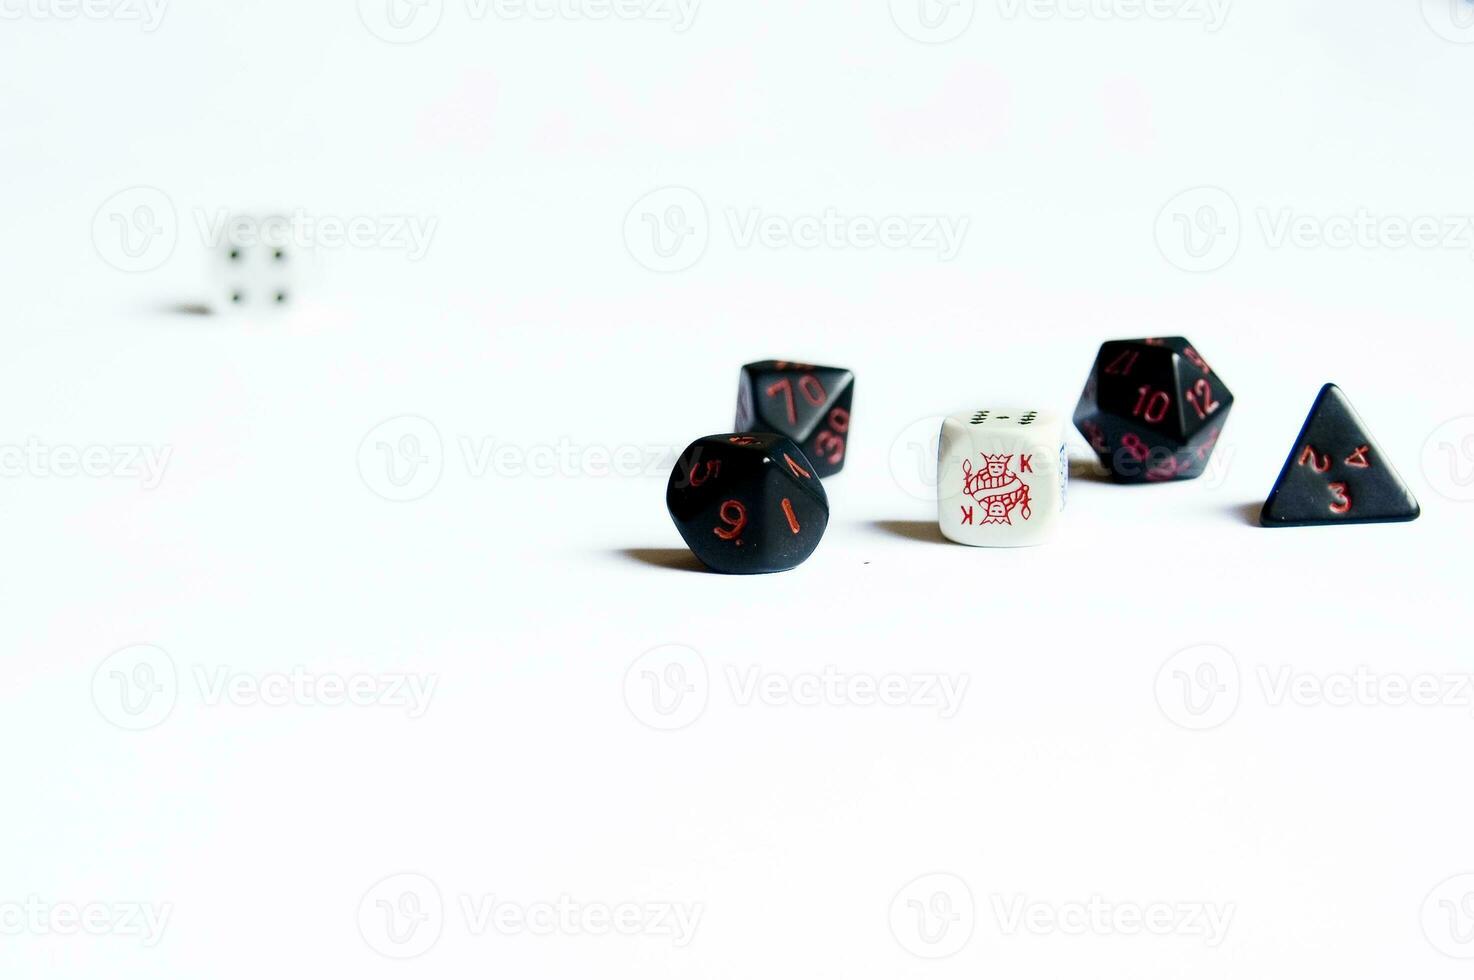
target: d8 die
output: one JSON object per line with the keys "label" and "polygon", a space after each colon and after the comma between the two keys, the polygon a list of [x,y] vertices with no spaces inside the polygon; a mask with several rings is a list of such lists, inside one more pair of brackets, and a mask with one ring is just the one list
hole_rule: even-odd
{"label": "d8 die", "polygon": [[1052,413],[1033,410],[983,410],[946,418],[942,428],[938,465],[939,528],[947,538],[966,545],[998,547],[1030,546],[1044,543],[1058,531],[1066,501],[1068,470],[1062,418]]}
{"label": "d8 die", "polygon": [[691,444],[679,459],[668,481],[667,507],[686,544],[707,567],[721,573],[746,574],[785,571],[802,563],[815,551],[826,529],[829,513],[827,497],[812,464],[793,441],[781,435],[769,433],[738,433],[705,437]]}
{"label": "d8 die", "polygon": [[785,435],[799,445],[814,464],[813,472],[821,478],[830,476],[842,470],[847,447],[854,382],[854,375],[849,370],[783,361],[765,361],[745,365],[741,372],[735,428],[740,432],[772,432]]}
{"label": "d8 die", "polygon": [[1204,472],[1232,406],[1234,397],[1200,354],[1184,337],[1111,341],[1102,345],[1074,416],[1074,422],[1117,483],[1137,483],[1192,479]]}

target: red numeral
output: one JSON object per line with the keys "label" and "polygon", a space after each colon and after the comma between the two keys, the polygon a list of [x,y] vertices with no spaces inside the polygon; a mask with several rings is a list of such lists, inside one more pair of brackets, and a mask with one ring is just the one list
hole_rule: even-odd
{"label": "red numeral", "polygon": [[1144,417],[1147,422],[1155,424],[1161,422],[1165,417],[1171,405],[1171,396],[1164,391],[1152,391],[1149,386],[1143,386],[1139,391],[1139,398],[1132,415]]}
{"label": "red numeral", "polygon": [[727,526],[714,528],[714,534],[724,541],[732,541],[738,539],[749,522],[745,505],[734,499],[722,503],[719,513],[720,520]]}
{"label": "red numeral", "polygon": [[718,475],[720,468],[720,461],[707,461],[701,471],[703,475],[698,478],[698,466],[693,465],[689,477],[689,485],[694,488],[702,485],[710,479]]}
{"label": "red numeral", "polygon": [[811,478],[811,474],[792,459],[792,457],[785,453],[784,458],[788,466],[793,474],[806,479]]}
{"label": "red numeral", "polygon": [[815,441],[815,450],[820,458],[832,465],[837,465],[843,460],[846,446],[844,439],[827,430],[820,432]]}
{"label": "red numeral", "polygon": [[1105,453],[1109,451],[1109,447],[1103,431],[1095,421],[1086,421],[1083,425],[1084,432],[1089,440],[1093,449],[1100,453]]}
{"label": "red numeral", "polygon": [[1205,419],[1221,407],[1221,403],[1214,399],[1210,383],[1205,379],[1198,379],[1190,390],[1186,392],[1185,397],[1195,410],[1201,419]]}
{"label": "red numeral", "polygon": [[1361,468],[1371,468],[1371,462],[1369,456],[1370,447],[1366,444],[1358,448],[1345,460],[1345,464],[1352,467]]}
{"label": "red numeral", "polygon": [[1121,440],[1121,445],[1136,462],[1145,462],[1150,455],[1150,448],[1134,433],[1126,433]]}
{"label": "red numeral", "polygon": [[782,501],[782,508],[791,530],[794,535],[800,534],[801,529],[792,505],[790,499],[784,498]]}
{"label": "red numeral", "polygon": [[1332,465],[1329,455],[1317,453],[1312,446],[1306,445],[1299,458],[1298,465],[1311,467],[1314,472],[1321,473],[1327,473]]}
{"label": "red numeral", "polygon": [[850,419],[849,411],[841,407],[837,407],[829,414],[829,426],[834,432],[843,434],[847,431]]}
{"label": "red numeral", "polygon": [[745,447],[751,446],[756,444],[758,440],[750,436],[730,436],[728,442],[734,445]]}
{"label": "red numeral", "polygon": [[1123,350],[1105,369],[1105,373],[1109,375],[1129,375],[1133,369],[1139,357],[1139,352],[1131,350]]}
{"label": "red numeral", "polygon": [[[766,394],[770,397],[776,397],[781,393],[785,400],[789,423],[797,424],[796,406],[792,384],[789,379],[783,378],[766,388]],[[799,391],[807,401],[816,406],[822,405],[828,396],[820,381],[813,375],[805,374],[799,380]]]}
{"label": "red numeral", "polygon": [[1183,350],[1183,355],[1196,366],[1206,375],[1211,373],[1211,369],[1209,365],[1193,347],[1188,347]]}
{"label": "red numeral", "polygon": [[1330,511],[1336,514],[1345,514],[1351,510],[1352,505],[1347,484],[1339,482],[1329,484],[1329,486],[1337,501],[1329,506]]}

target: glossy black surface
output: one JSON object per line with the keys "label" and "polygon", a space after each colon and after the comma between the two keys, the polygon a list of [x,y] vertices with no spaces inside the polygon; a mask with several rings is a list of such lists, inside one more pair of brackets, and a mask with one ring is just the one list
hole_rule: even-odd
{"label": "glossy black surface", "polygon": [[849,370],[784,361],[764,361],[745,365],[741,370],[735,428],[739,432],[775,432],[792,439],[814,464],[814,471],[821,479],[842,471],[848,443],[855,376]]}
{"label": "glossy black surface", "polygon": [[680,457],[668,481],[667,507],[686,544],[709,569],[728,574],[750,574],[786,571],[807,560],[822,539],[829,516],[828,498],[808,458],[793,441],[780,434],[751,432],[709,436],[692,443]]}
{"label": "glossy black surface", "polygon": [[1277,527],[1413,521],[1421,515],[1419,504],[1339,388],[1329,383],[1322,388],[1263,509],[1260,522],[1267,527]]}
{"label": "glossy black surface", "polygon": [[1230,391],[1186,337],[1111,341],[1102,345],[1074,415],[1074,422],[1117,483],[1146,483],[1197,478],[1206,469],[1235,399]]}

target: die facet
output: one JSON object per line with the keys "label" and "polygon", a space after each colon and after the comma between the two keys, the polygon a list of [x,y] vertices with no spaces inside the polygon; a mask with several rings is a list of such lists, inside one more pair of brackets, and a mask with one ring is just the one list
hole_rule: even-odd
{"label": "die facet", "polygon": [[666,496],[669,513],[689,548],[711,570],[731,574],[769,573],[792,569],[809,558],[824,535],[829,515],[827,496],[811,462],[791,439],[775,433],[735,433],[704,437],[689,445],[671,473]]}
{"label": "die facet", "polygon": [[1332,383],[1323,387],[1262,510],[1261,523],[1265,528],[1339,524],[1404,522],[1418,519],[1421,507],[1340,389]]}
{"label": "die facet", "polygon": [[938,462],[939,527],[944,536],[958,543],[982,547],[1022,547],[1045,543],[1059,531],[1066,502],[1068,478],[1064,420],[1054,413],[1039,410],[991,409],[949,416],[942,425]]}
{"label": "die facet", "polygon": [[1189,341],[1181,337],[1111,341],[1102,345],[1074,415],[1074,421],[1113,478],[1120,483],[1142,483],[1192,479],[1204,473],[1232,407],[1233,395]]}
{"label": "die facet", "polygon": [[217,297],[212,306],[216,313],[251,311],[261,312],[280,310],[290,305],[295,297],[298,257],[291,247],[285,219],[235,216],[227,222],[223,240],[214,259],[217,281]]}
{"label": "die facet", "polygon": [[798,445],[813,463],[813,472],[822,479],[842,471],[848,443],[854,383],[854,374],[846,369],[783,361],[764,361],[745,365],[741,370],[735,428],[739,432],[775,432],[786,436]]}

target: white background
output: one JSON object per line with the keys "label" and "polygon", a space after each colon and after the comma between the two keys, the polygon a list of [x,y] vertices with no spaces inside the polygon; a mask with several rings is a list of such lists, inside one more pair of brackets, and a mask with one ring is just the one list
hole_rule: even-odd
{"label": "white background", "polygon": [[[1473,860],[1468,555],[1474,492],[1468,95],[1474,24],[1464,1],[1183,3],[702,3],[689,24],[563,5],[551,16],[434,0],[391,30],[387,1],[68,7],[60,0],[0,0],[1,447],[0,737],[5,759],[0,828],[0,972],[9,977],[505,976],[510,977],[1460,977],[1474,951]],[[1065,536],[1046,549],[990,553],[938,543],[922,465],[939,414],[988,403],[1071,409],[1100,340],[1169,333],[1189,335],[1239,397],[1210,476],[1190,484],[1138,488],[1075,480]],[[807,358],[857,371],[853,437],[821,550],[793,574],[726,579],[694,571],[662,506],[669,454],[730,424],[738,365],[762,357]],[[1317,388],[1339,382],[1425,506],[1413,525],[1265,532],[1252,524]],[[397,217],[435,224],[428,250],[327,246],[286,316],[204,317],[175,311],[219,295],[200,228],[222,213],[270,211],[390,228]],[[849,221],[967,219],[961,251],[745,238],[753,215],[780,232],[829,209]],[[664,903],[701,914],[694,934],[595,935],[598,921],[500,930],[464,913],[494,900],[516,911],[565,897],[584,911]],[[371,704],[336,704],[318,688],[263,704],[250,693],[294,672],[385,693]],[[892,676],[967,684],[951,717],[921,692],[892,705],[856,703]],[[829,668],[860,684],[811,703],[781,690]],[[1230,914],[1225,935],[1204,936],[1185,915],[1199,905]],[[161,936],[131,928],[128,902],[169,915]],[[387,689],[403,675],[433,687],[416,709]],[[1436,239],[1409,246],[1397,230],[1418,217],[1437,221]],[[1074,917],[1093,900],[1123,915],[1108,929]],[[1406,704],[1398,689],[1430,676],[1434,703]],[[1132,929],[1131,915],[1169,914],[1170,935]],[[1337,706],[1346,681],[1360,670],[1379,685]],[[673,204],[687,237],[651,243]],[[97,935],[67,934],[70,913],[95,915]],[[127,458],[168,453],[152,480]],[[1348,218],[1380,230],[1344,241]]]}

